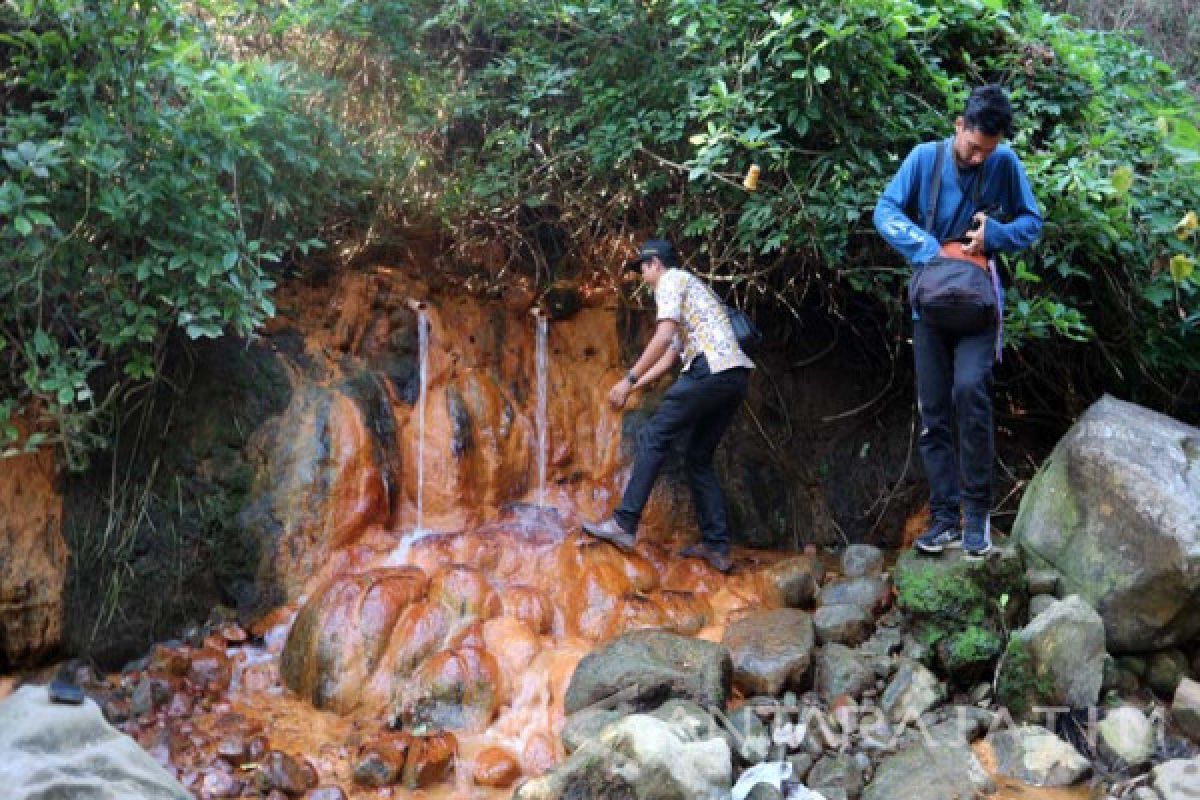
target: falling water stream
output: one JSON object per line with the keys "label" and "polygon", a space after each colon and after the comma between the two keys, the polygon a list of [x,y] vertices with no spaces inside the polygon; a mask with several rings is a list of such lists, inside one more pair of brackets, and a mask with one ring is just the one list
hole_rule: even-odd
{"label": "falling water stream", "polygon": [[535,314],[536,324],[536,363],[537,397],[536,419],[538,458],[538,506],[546,506],[547,432],[548,331],[548,317],[543,313]]}
{"label": "falling water stream", "polygon": [[423,508],[424,456],[428,378],[429,322],[427,312],[422,308],[418,308],[419,376],[417,470],[415,535],[419,536],[423,529]]}

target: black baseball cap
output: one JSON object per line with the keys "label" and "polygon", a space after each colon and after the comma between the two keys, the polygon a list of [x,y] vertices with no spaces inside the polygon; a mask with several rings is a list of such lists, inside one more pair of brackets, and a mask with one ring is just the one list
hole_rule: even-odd
{"label": "black baseball cap", "polygon": [[674,246],[666,239],[652,239],[646,241],[640,248],[637,258],[630,260],[627,264],[627,268],[638,268],[643,263],[656,255],[666,266],[674,266],[678,263]]}

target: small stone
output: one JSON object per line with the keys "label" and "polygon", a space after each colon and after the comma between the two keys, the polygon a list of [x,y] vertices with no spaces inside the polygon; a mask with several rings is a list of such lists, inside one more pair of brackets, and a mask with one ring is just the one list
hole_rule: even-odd
{"label": "small stone", "polygon": [[1056,595],[1059,583],[1059,573],[1053,569],[1036,569],[1032,568],[1026,571],[1026,577],[1029,595]]}
{"label": "small stone", "polygon": [[973,687],[969,695],[969,702],[974,705],[985,706],[990,703],[992,696],[992,685],[986,682],[982,682]]}
{"label": "small stone", "polygon": [[761,782],[752,787],[746,796],[746,800],[784,800],[784,796],[782,792],[771,784],[766,782]]}
{"label": "small stone", "polygon": [[409,789],[425,788],[446,779],[453,771],[453,761],[457,753],[457,740],[452,733],[445,732],[426,736],[416,736],[411,739],[403,774],[403,785]]}
{"label": "small stone", "polygon": [[270,751],[259,768],[266,785],[264,788],[277,788],[290,795],[297,795],[316,785],[317,777],[311,766],[288,754],[278,751]]}
{"label": "small stone", "polygon": [[1120,767],[1139,767],[1149,762],[1154,752],[1156,743],[1154,727],[1140,710],[1131,706],[1124,706],[1109,712],[1097,727],[1097,745],[1101,754],[1110,762]]}
{"label": "small stone", "polygon": [[345,793],[339,786],[323,786],[311,790],[304,798],[304,800],[348,800]]}
{"label": "small stone", "polygon": [[788,758],[792,765],[792,779],[797,781],[804,782],[814,763],[814,759],[812,755],[808,753],[797,753]]}
{"label": "small stone", "polygon": [[881,701],[881,707],[892,722],[910,721],[919,717],[942,701],[945,696],[944,690],[933,673],[921,664],[911,661],[906,661],[898,669],[896,675],[888,686]]}
{"label": "small stone", "polygon": [[200,787],[200,796],[206,800],[216,800],[220,798],[235,798],[241,793],[242,786],[231,774],[220,771],[211,771],[204,774]]}
{"label": "small stone", "polygon": [[1036,726],[1024,726],[1002,730],[990,739],[996,756],[996,767],[998,772],[1035,786],[1067,786],[1078,782],[1091,771],[1091,765],[1074,747],[1044,728]]}
{"label": "small stone", "polygon": [[1029,619],[1035,618],[1059,600],[1053,594],[1039,594],[1031,597],[1029,605]]}
{"label": "small stone", "polygon": [[814,613],[812,619],[818,644],[839,643],[852,647],[861,643],[869,637],[873,631],[874,623],[869,613],[858,606],[851,604],[833,604],[820,607]]}
{"label": "small stone", "polygon": [[807,778],[806,785],[825,795],[825,789],[842,789],[850,797],[857,797],[863,789],[862,770],[851,754],[837,754],[823,757],[815,763]]}
{"label": "small stone", "polygon": [[475,783],[482,786],[497,788],[506,788],[512,785],[521,773],[520,766],[515,757],[508,751],[499,747],[488,747],[480,752],[476,758],[474,774]]}
{"label": "small stone", "polygon": [[1130,800],[1162,800],[1161,796],[1153,789],[1146,787],[1140,787],[1133,790],[1130,796]]}
{"label": "small stone", "polygon": [[745,764],[756,764],[765,760],[768,756],[772,738],[765,723],[751,707],[744,706],[728,716],[730,724],[735,733],[734,740],[736,754]]}
{"label": "small stone", "polygon": [[1151,783],[1163,800],[1194,800],[1200,787],[1200,757],[1189,759],[1177,759],[1165,762],[1155,766],[1151,773]]}
{"label": "small stone", "polygon": [[216,650],[206,649],[197,652],[192,658],[188,674],[189,680],[196,686],[222,690],[228,687],[231,676],[231,670],[228,658],[224,653]]}
{"label": "small stone", "polygon": [[846,548],[842,555],[841,562],[843,574],[848,578],[852,578],[879,575],[883,572],[884,554],[880,549],[870,545],[856,544]]}
{"label": "small stone", "polygon": [[232,734],[222,738],[218,743],[216,750],[218,756],[235,767],[248,763],[248,749],[246,739],[241,734]]}
{"label": "small stone", "polygon": [[1171,697],[1186,674],[1188,668],[1187,657],[1180,650],[1165,650],[1154,654],[1150,660],[1145,677],[1146,681],[1150,688],[1162,697]]}
{"label": "small stone", "polygon": [[1183,733],[1200,745],[1200,682],[1185,678],[1181,680],[1175,692],[1171,708],[1171,715]]}

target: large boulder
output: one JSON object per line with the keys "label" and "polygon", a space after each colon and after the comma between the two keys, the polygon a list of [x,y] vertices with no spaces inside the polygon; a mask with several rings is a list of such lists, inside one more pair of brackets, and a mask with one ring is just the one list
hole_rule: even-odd
{"label": "large boulder", "polygon": [[35,663],[60,644],[63,626],[63,589],[67,571],[67,550],[62,533],[63,497],[56,487],[53,450],[46,446],[36,452],[0,460],[0,674],[10,668]]}
{"label": "large boulder", "polygon": [[1108,649],[1113,652],[1151,651],[1184,644],[1200,634],[1200,615],[1194,612],[1200,602],[1200,430],[1147,409],[1106,396],[1094,404],[1062,439],[1025,492],[1013,532],[1032,567],[1054,567],[1061,575],[1060,594],[1078,594],[1100,612],[1107,634]]}
{"label": "large boulder", "polygon": [[24,686],[0,704],[0,782],[5,800],[46,800],[50,798],[87,798],[91,800],[188,800],[189,793],[132,739],[120,733],[106,722],[98,706],[89,699],[79,706],[55,705],[50,702],[44,686]]}
{"label": "large boulder", "polygon": [[688,699],[705,708],[723,709],[732,684],[732,664],[729,652],[721,645],[664,631],[642,630],[626,634],[584,657],[573,674],[566,693],[564,704],[566,713],[571,714],[593,705],[627,706],[635,710],[654,709],[670,698]]}
{"label": "large boulder", "polygon": [[564,762],[549,773],[525,783],[514,793],[514,800],[573,800],[578,797],[599,800],[719,800],[729,796],[732,779],[732,761],[729,746],[725,738],[712,730],[706,732],[688,724],[676,724],[648,714],[632,714],[607,727],[598,737],[588,740]]}

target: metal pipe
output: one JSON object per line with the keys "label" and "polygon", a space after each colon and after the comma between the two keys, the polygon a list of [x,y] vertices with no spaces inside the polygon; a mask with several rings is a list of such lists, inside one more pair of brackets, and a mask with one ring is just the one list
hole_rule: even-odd
{"label": "metal pipe", "polygon": [[540,305],[531,306],[529,313],[535,318],[540,319],[548,316],[548,313],[544,307]]}
{"label": "metal pipe", "polygon": [[408,297],[405,302],[408,307],[415,312],[418,312],[426,310],[427,306],[426,302],[415,298]]}

